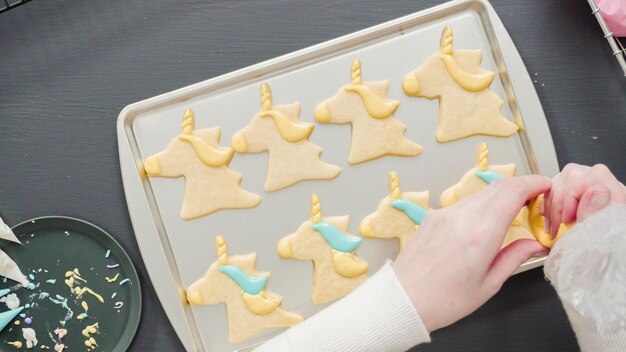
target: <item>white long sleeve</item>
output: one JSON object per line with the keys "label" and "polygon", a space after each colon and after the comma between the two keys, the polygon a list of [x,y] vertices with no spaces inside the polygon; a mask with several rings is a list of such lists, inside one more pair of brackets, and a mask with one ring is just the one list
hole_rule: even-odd
{"label": "white long sleeve", "polygon": [[294,352],[323,351],[327,352],[340,351],[344,352],[355,351],[405,351],[420,343],[430,342],[430,337],[418,314],[397,278],[389,261],[374,275],[352,293],[296,326],[259,347],[255,352]]}
{"label": "white long sleeve", "polygon": [[581,351],[586,352],[626,351],[626,205],[613,205],[592,215],[583,222],[578,224],[555,244],[545,264],[544,271],[559,295],[577,338]]}

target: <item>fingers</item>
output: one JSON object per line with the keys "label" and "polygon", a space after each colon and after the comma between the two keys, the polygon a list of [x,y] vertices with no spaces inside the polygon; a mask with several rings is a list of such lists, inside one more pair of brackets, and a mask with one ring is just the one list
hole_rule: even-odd
{"label": "fingers", "polygon": [[493,184],[493,187],[488,187],[483,193],[486,201],[494,211],[490,213],[493,219],[489,219],[490,223],[507,230],[515,217],[526,203],[531,199],[549,190],[552,184],[549,178],[538,175],[529,175],[527,176],[521,176],[499,181]]}
{"label": "fingers", "polygon": [[588,188],[584,193],[581,198],[577,209],[576,218],[578,221],[582,221],[595,212],[602,209],[608,205],[611,201],[611,193],[609,189],[601,185],[595,185]]}
{"label": "fingers", "polygon": [[506,247],[502,249],[494,259],[487,273],[485,280],[487,287],[497,292],[502,285],[515,271],[519,266],[532,257],[546,255],[549,251],[535,240],[526,239],[522,239],[511,243]]}

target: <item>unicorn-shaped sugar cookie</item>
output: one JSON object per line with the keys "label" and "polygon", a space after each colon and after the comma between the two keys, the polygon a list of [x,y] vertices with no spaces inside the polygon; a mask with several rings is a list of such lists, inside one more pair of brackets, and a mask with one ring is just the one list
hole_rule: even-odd
{"label": "unicorn-shaped sugar cookie", "polygon": [[262,103],[262,111],[254,116],[249,124],[234,135],[232,139],[232,145],[237,153],[257,153],[268,151],[269,159],[265,190],[269,192],[284,188],[303,180],[318,179],[332,179],[338,176],[341,171],[340,167],[320,161],[322,148],[312,143],[308,139],[314,128],[313,124],[299,121],[300,107],[299,102],[283,105],[272,105],[272,95],[269,85],[263,83],[261,87]]}
{"label": "unicorn-shaped sugar cookie", "polygon": [[429,99],[439,98],[439,114],[436,138],[437,142],[447,142],[475,135],[486,135],[502,137],[509,137],[517,131],[520,127],[501,116],[500,111],[504,102],[494,93],[488,89],[494,78],[494,73],[481,69],[482,54],[480,50],[453,50],[453,30],[447,25],[443,31],[440,44],[439,52],[432,55],[419,67],[405,76],[402,83],[405,94],[415,97],[425,97]]}
{"label": "unicorn-shaped sugar cookie", "polygon": [[341,88],[335,96],[319,104],[315,110],[315,119],[321,123],[350,123],[352,127],[352,136],[349,163],[355,164],[378,158],[386,155],[407,156],[415,156],[422,152],[421,146],[408,140],[405,136],[406,126],[392,116],[398,107],[399,101],[387,99],[388,81],[362,82],[360,61],[358,59],[353,61],[352,70],[352,83]]}
{"label": "unicorn-shaped sugar cookie", "polygon": [[[478,192],[496,180],[510,178],[514,176],[516,167],[514,163],[503,165],[490,165],[488,162],[489,151],[486,143],[480,143],[478,149],[476,166],[463,175],[461,179],[458,183],[444,191],[441,196],[440,202],[441,208],[449,206],[461,199]],[[523,207],[514,220],[504,240],[503,247],[518,239],[526,238],[531,239],[533,238],[529,223],[529,213],[527,207]]]}
{"label": "unicorn-shaped sugar cookie", "polygon": [[254,335],[267,328],[280,327],[290,327],[304,320],[302,316],[286,311],[280,307],[282,297],[265,289],[270,273],[256,271],[256,253],[234,256],[228,256],[227,244],[221,236],[216,236],[217,258],[216,262],[210,265],[206,273],[202,278],[190,285],[186,292],[189,303],[196,306],[214,304],[225,303],[228,318],[229,330],[229,342],[236,343]]}
{"label": "unicorn-shaped sugar cookie", "polygon": [[347,231],[349,216],[337,217],[322,217],[320,203],[317,195],[312,195],[312,203],[311,218],[300,225],[296,232],[281,239],[278,244],[278,253],[281,258],[288,259],[309,260],[313,261],[313,281],[312,304],[320,304],[335,300],[348,294],[367,279],[366,272],[368,268],[367,262],[357,256],[355,251],[362,241],[360,237],[349,235]]}
{"label": "unicorn-shaped sugar cookie", "polygon": [[429,200],[429,192],[401,192],[398,176],[396,172],[391,172],[389,176],[390,194],[381,201],[376,211],[362,220],[360,227],[360,232],[363,237],[370,238],[397,238],[400,246],[400,250],[404,249],[409,239],[415,234],[421,223],[431,209],[428,204]]}
{"label": "unicorn-shaped sugar cookie", "polygon": [[234,151],[230,148],[224,148],[219,145],[221,131],[219,127],[194,131],[194,114],[191,109],[187,109],[183,118],[181,134],[173,138],[166,149],[148,158],[144,166],[147,175],[151,177],[166,177],[170,178],[185,177],[185,193],[180,217],[187,220],[207,215],[222,209],[250,208],[260,204],[260,197],[241,188],[242,176],[228,167]]}

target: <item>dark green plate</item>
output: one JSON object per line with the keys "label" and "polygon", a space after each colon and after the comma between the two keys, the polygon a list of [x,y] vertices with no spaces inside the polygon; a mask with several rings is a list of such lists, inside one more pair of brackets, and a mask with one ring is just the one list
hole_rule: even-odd
{"label": "dark green plate", "polygon": [[[25,275],[33,275],[36,288],[29,290],[10,280],[6,281],[0,280],[0,289],[9,288],[19,297],[22,306],[28,303],[32,307],[21,312],[32,319],[32,325],[26,325],[24,316],[15,318],[21,322],[19,326],[12,323],[0,333],[0,351],[18,350],[6,342],[20,340],[26,349],[25,341],[22,337],[22,328],[31,326],[36,332],[39,343],[33,350],[41,350],[39,345],[47,345],[53,352],[55,343],[59,343],[54,331],[67,316],[68,310],[50,300],[62,301],[57,295],[67,299],[67,304],[74,314],[65,324],[68,334],[61,341],[68,351],[84,351],[89,350],[85,343],[86,337],[81,333],[86,326],[99,322],[99,333],[93,335],[98,345],[93,351],[126,351],[132,341],[137,329],[141,313],[141,291],[137,273],[129,257],[115,239],[99,227],[84,221],[73,218],[56,216],[32,219],[15,226],[13,230],[23,245],[2,240],[0,246],[19,266]],[[86,292],[79,300],[65,283],[65,273],[77,267],[82,277],[88,281],[80,287],[87,286],[103,297],[105,303],[100,303],[96,297]],[[80,305],[83,301],[88,303],[88,317],[80,321],[76,317],[85,311]],[[118,272],[120,277],[110,284],[105,278],[113,278]],[[8,310],[4,303],[0,303],[0,312]],[[113,308],[117,302],[124,302],[120,309]],[[131,281],[122,285],[118,284],[126,277]],[[106,265],[116,265],[120,267],[109,269]],[[56,279],[56,284],[47,283],[51,279]],[[104,258],[109,249],[110,255]]]}

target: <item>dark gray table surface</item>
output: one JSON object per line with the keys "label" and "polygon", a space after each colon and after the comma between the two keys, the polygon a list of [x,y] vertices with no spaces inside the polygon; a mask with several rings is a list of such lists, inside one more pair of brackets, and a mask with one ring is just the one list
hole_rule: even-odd
{"label": "dark gray table surface", "polygon": [[[29,218],[46,215],[68,215],[91,221],[112,233],[128,251],[142,278],[144,303],[142,321],[131,351],[180,351],[181,346],[162,309],[146,273],[130,224],[121,181],[116,142],[116,120],[120,110],[128,104],[427,8],[442,1],[306,1],[106,0],[35,0],[0,16],[0,215],[11,225]],[[622,181],[626,178],[626,81],[585,0],[495,0],[491,1],[513,39],[534,80],[551,129],[561,167],[570,162],[607,164]],[[433,343],[415,349],[421,351],[577,351],[577,343],[555,293],[538,269],[512,277],[497,296],[471,316],[432,335]]]}

